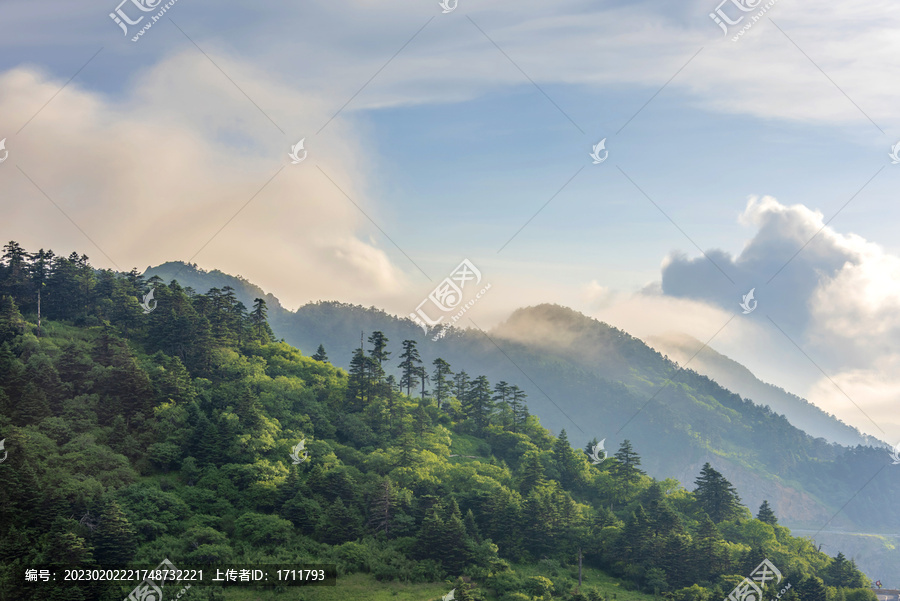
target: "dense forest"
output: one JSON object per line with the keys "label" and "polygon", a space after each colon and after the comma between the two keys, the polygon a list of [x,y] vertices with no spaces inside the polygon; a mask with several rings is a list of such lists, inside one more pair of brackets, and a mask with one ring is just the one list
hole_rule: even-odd
{"label": "dense forest", "polygon": [[[86,256],[27,251],[10,241],[0,261],[0,433],[8,457],[0,466],[0,599],[121,600],[134,585],[23,586],[22,574],[27,567],[54,563],[83,566],[154,565],[167,558],[177,565],[302,562],[336,564],[342,599],[374,599],[376,586],[429,585],[418,599],[437,599],[452,589],[456,599],[516,601],[664,598],[674,601],[712,601],[724,598],[767,558],[792,586],[779,599],[810,601],[875,601],[869,582],[850,559],[822,554],[806,539],[792,537],[765,502],[754,515],[742,505],[738,491],[708,462],[689,489],[672,480],[656,481],[642,472],[639,451],[627,440],[608,458],[595,440],[584,450],[572,448],[564,430],[555,437],[528,412],[526,391],[516,384],[458,371],[441,358],[425,365],[413,340],[391,341],[380,331],[363,334],[346,371],[332,366],[323,345],[311,358],[273,336],[262,297],[246,308],[228,287],[199,294],[174,282],[92,268]],[[246,599],[241,590],[195,587],[180,599]],[[282,599],[317,599],[321,589],[268,589]],[[293,461],[302,442],[308,455]],[[780,592],[770,585],[767,599]]]}

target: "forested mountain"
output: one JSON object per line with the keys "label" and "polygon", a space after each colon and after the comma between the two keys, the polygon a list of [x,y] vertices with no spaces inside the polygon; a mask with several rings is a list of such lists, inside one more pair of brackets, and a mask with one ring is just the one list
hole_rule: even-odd
{"label": "forested mountain", "polygon": [[[494,380],[523,380],[535,386],[529,404],[544,425],[556,433],[565,428],[576,445],[596,437],[616,444],[626,437],[643,449],[645,467],[650,475],[690,480],[704,462],[716,456],[724,475],[740,486],[752,506],[768,498],[785,523],[815,531],[827,524],[830,529],[895,532],[900,526],[900,507],[894,501],[900,494],[900,480],[885,469],[892,461],[885,450],[866,446],[841,446],[812,438],[772,410],[732,392],[690,369],[680,370],[674,362],[627,333],[563,307],[547,305],[516,310],[507,321],[489,332],[455,330],[434,342],[409,320],[394,317],[378,309],[321,301],[300,307],[296,312],[271,311],[271,323],[276,334],[309,354],[323,343],[338,364],[346,367],[362,332],[382,331],[392,339],[418,339],[423,357],[430,361],[440,356],[470,372],[476,370]],[[856,431],[815,409],[824,427],[850,434]],[[894,553],[893,565],[900,572],[900,553]]]}
{"label": "forested mountain", "polygon": [[728,389],[752,400],[757,404],[769,406],[773,411],[784,415],[795,426],[814,437],[821,437],[844,446],[877,445],[879,441],[862,433],[809,402],[774,385],[761,381],[746,367],[706,346],[700,341],[686,334],[674,332],[650,339],[646,342],[682,365],[689,360],[692,369],[708,377]]}
{"label": "forested mountain", "polygon": [[[778,524],[777,512],[763,502],[754,519],[713,458],[695,471],[686,488],[673,479],[654,480],[642,471],[642,446],[623,438],[614,456],[606,457],[593,440],[586,453],[572,447],[564,430],[553,436],[528,409],[539,393],[528,376],[496,381],[439,356],[425,361],[416,341],[374,330],[350,353],[349,372],[331,365],[336,349],[319,348],[312,358],[272,336],[264,298],[255,298],[249,310],[227,287],[199,294],[138,275],[93,270],[85,256],[30,253],[10,242],[0,262],[0,433],[8,455],[0,466],[0,599],[121,600],[133,587],[90,582],[22,585],[23,569],[40,564],[96,565],[157,564],[165,557],[178,566],[226,563],[329,563],[338,565],[338,588],[270,589],[253,598],[306,599],[438,599],[454,589],[455,598],[512,601],[668,598],[674,601],[721,600],[767,557],[783,575],[781,600],[875,601],[867,580],[843,554],[828,557]],[[195,587],[181,599],[248,599],[246,590]],[[585,567],[584,584],[577,583],[579,556]]]}

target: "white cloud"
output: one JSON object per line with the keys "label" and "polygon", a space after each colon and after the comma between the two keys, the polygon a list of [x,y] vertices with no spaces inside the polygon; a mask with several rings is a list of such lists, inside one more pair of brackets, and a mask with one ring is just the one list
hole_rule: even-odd
{"label": "white cloud", "polygon": [[[795,386],[805,380],[806,384],[793,390],[873,436],[885,437],[886,431],[900,437],[900,428],[890,401],[900,387],[900,305],[900,258],[889,254],[879,246],[853,234],[843,234],[824,224],[822,213],[800,205],[785,206],[772,197],[750,198],[740,221],[758,229],[737,257],[717,250],[706,251],[738,284],[737,289],[717,274],[705,257],[669,256],[663,267],[663,292],[673,297],[711,304],[736,313],[737,292],[755,284],[758,310],[740,322],[753,325],[751,329],[741,329],[739,336],[728,335],[711,346],[756,369],[763,378],[783,386],[788,371],[802,371],[791,376]],[[691,328],[678,328],[700,338]],[[862,412],[849,401],[848,396],[862,408]],[[785,354],[795,356],[787,364]]]}

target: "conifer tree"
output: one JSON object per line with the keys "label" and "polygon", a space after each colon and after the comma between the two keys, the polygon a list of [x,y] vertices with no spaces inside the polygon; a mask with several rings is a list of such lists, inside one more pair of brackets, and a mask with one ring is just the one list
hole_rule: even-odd
{"label": "conifer tree", "polygon": [[320,344],[316,352],[311,358],[315,360],[321,362],[329,362],[324,345]]}
{"label": "conifer tree", "polygon": [[390,357],[391,352],[386,350],[387,344],[390,340],[380,331],[375,331],[369,336],[368,341],[373,346],[369,354],[378,364],[380,368],[386,360]]}
{"label": "conifer tree", "polygon": [[434,370],[432,377],[432,381],[434,398],[440,408],[444,408],[444,403],[450,395],[451,383],[449,378],[453,375],[448,362],[441,358],[437,358],[432,363]]}
{"label": "conifer tree", "polygon": [[393,529],[395,501],[396,491],[390,478],[385,478],[372,500],[370,524],[376,532],[384,532],[385,538],[390,539],[391,533]]}
{"label": "conifer tree", "polygon": [[115,500],[109,500],[105,505],[101,513],[99,525],[93,533],[92,538],[94,549],[94,554],[99,564],[103,566],[124,566],[132,558],[137,546],[136,531],[118,504]]}
{"label": "conifer tree", "polygon": [[468,394],[466,399],[462,402],[463,409],[466,415],[475,425],[478,432],[482,432],[489,422],[493,407],[490,384],[486,376],[482,375],[475,379]]}
{"label": "conifer tree", "polygon": [[404,351],[400,356],[401,360],[399,366],[401,369],[401,375],[400,384],[401,388],[405,387],[407,396],[410,396],[411,389],[419,383],[419,366],[422,362],[418,351],[416,347],[417,343],[413,340],[404,340],[402,344]]}
{"label": "conifer tree", "polygon": [[703,467],[699,476],[695,483],[697,487],[694,492],[700,506],[716,524],[739,516],[741,508],[740,499],[735,488],[717,471],[707,462]]}
{"label": "conifer tree", "polygon": [[614,474],[627,483],[633,483],[638,481],[640,477],[645,473],[638,468],[641,464],[640,457],[634,450],[630,441],[626,438],[621,444],[619,449],[614,456],[617,461],[614,467]]}
{"label": "conifer tree", "polygon": [[512,428],[513,433],[518,432],[520,428],[525,426],[529,414],[525,401],[527,394],[516,385],[513,385],[510,390],[510,405],[513,417]]}
{"label": "conifer tree", "polygon": [[765,499],[760,507],[757,515],[757,519],[763,522],[775,526],[777,523],[777,519],[767,500]]}
{"label": "conifer tree", "polygon": [[541,463],[539,454],[535,451],[528,451],[523,458],[521,471],[522,473],[520,480],[519,488],[522,495],[526,495],[534,489],[545,485],[546,481],[543,467]]}
{"label": "conifer tree", "polygon": [[554,444],[553,451],[553,456],[554,462],[560,477],[560,483],[566,488],[571,487],[575,482],[578,472],[580,461],[576,455],[569,442],[564,428]]}

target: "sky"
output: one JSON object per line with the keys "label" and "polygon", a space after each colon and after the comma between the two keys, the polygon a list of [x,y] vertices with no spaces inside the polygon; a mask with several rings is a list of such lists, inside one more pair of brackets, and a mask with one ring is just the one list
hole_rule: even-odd
{"label": "sky", "polygon": [[[467,325],[490,329],[518,307],[547,302],[569,306],[641,336],[682,330],[749,367],[761,378],[809,399],[851,424],[892,444],[900,441],[900,421],[893,406],[900,391],[900,208],[895,201],[900,168],[889,155],[899,140],[900,5],[886,1],[816,5],[788,0],[585,2],[406,0],[252,4],[223,0],[40,2],[7,0],[0,5],[0,139],[6,138],[0,164],[0,239],[60,253],[85,252],[98,267],[126,270],[180,260],[246,277],[293,308],[314,300],[341,300],[408,315],[466,258],[492,288],[466,313]],[[724,32],[709,14],[737,21]],[[752,288],[752,313],[739,306]],[[109,15],[135,22],[124,31]],[[166,5],[162,18],[133,38]]]}

